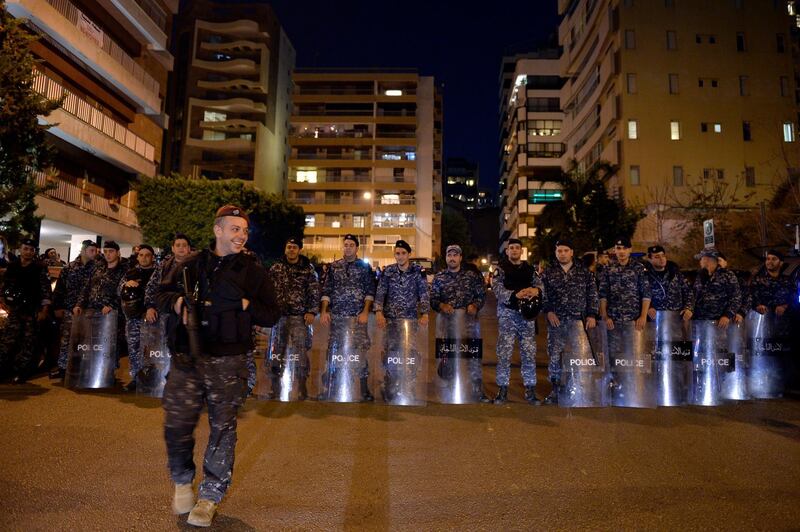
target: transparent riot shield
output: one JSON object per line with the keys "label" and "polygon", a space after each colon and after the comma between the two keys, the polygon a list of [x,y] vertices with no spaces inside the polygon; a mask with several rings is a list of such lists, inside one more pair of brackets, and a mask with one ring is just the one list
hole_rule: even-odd
{"label": "transparent riot shield", "polygon": [[361,402],[364,388],[368,383],[368,358],[370,343],[367,324],[359,324],[357,316],[350,317],[333,315],[331,321],[326,358],[326,367],[322,377],[319,399],[323,401],[338,402]]}
{"label": "transparent riot shield", "polygon": [[561,385],[559,389],[558,405],[562,407],[603,407],[609,405],[607,362],[607,333],[605,323],[598,323],[594,329],[585,329],[583,321],[579,320],[561,321],[560,327],[567,328],[567,342],[562,357]]}
{"label": "transparent riot shield", "polygon": [[727,331],[718,327],[716,321],[708,320],[699,320],[692,323],[693,348],[693,368],[692,389],[690,395],[690,403],[695,405],[708,406],[719,405],[722,401],[721,388],[722,390],[723,373],[735,371],[735,359],[729,356],[727,348]]}
{"label": "transparent riot shield", "polygon": [[65,385],[69,388],[81,388],[96,389],[113,387],[115,382],[115,371],[117,360],[117,312],[113,311],[105,315],[101,312],[89,309],[84,311],[80,316],[73,316],[70,338],[69,355],[65,379]]}
{"label": "transparent riot shield", "polygon": [[265,365],[265,370],[269,383],[269,398],[284,402],[305,400],[308,396],[307,383],[310,365],[308,353],[311,347],[313,334],[312,327],[305,324],[304,316],[283,316],[272,329],[268,353],[268,361]]}
{"label": "transparent riot shield", "polygon": [[608,331],[609,361],[611,370],[611,405],[622,407],[653,408],[657,406],[657,392],[652,365],[652,359],[653,347],[650,341],[653,337],[652,328],[652,323],[647,325],[645,331],[637,331],[633,321],[615,323],[615,327]]}
{"label": "transparent riot shield", "polygon": [[656,316],[652,323],[654,353],[653,358],[655,378],[657,390],[657,400],[659,406],[678,406],[688,404],[692,373],[692,344],[688,334],[688,328],[684,323],[679,312],[671,311],[657,311]]}
{"label": "transparent riot shield", "polygon": [[467,314],[465,309],[456,309],[453,314],[438,313],[436,320],[436,334],[435,347],[436,369],[435,386],[438,399],[442,404],[466,404],[479,402],[482,391],[482,341],[478,317]]}
{"label": "transparent riot shield", "polygon": [[732,368],[723,365],[720,373],[720,398],[727,400],[745,400],[749,398],[747,382],[747,357],[746,348],[747,344],[745,324],[737,324],[731,321],[726,332],[727,341],[726,345],[727,357],[733,364]]}
{"label": "transparent riot shield", "polygon": [[163,315],[159,320],[154,323],[143,322],[140,331],[141,337],[142,367],[136,377],[136,394],[152,397],[162,397],[167,375],[170,371],[171,361],[171,354],[168,347],[166,325],[168,317]]}
{"label": "transparent riot shield", "polygon": [[420,325],[417,319],[398,319],[387,319],[386,327],[383,333],[383,344],[382,360],[385,373],[381,385],[381,393],[385,403],[394,405],[415,406],[424,406],[426,402],[426,374],[428,335],[428,327]]}
{"label": "transparent riot shield", "polygon": [[752,310],[747,317],[747,339],[750,357],[747,375],[748,388],[752,397],[762,399],[777,398],[783,395],[785,386],[787,361],[791,351],[791,340],[787,334],[788,321],[784,318],[777,318],[774,312],[769,312],[763,315]]}

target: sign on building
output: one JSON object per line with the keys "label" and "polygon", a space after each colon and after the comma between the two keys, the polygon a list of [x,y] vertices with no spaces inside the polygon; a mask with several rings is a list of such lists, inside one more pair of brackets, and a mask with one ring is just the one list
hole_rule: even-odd
{"label": "sign on building", "polygon": [[704,243],[704,248],[710,248],[715,247],[715,243],[714,224],[713,219],[703,221]]}

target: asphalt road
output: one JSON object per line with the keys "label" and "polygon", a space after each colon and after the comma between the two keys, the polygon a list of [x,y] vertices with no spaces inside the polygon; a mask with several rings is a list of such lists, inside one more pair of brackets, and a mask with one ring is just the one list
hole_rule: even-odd
{"label": "asphalt road", "polygon": [[[218,530],[331,529],[398,530],[665,529],[755,529],[788,530],[800,528],[800,401],[790,399],[741,403],[712,408],[692,407],[653,410],[534,407],[521,403],[517,368],[513,403],[506,405],[392,407],[376,404],[279,403],[249,400],[241,413],[234,480],[214,527]],[[0,530],[167,530],[192,528],[170,513],[171,486],[166,469],[160,401],[117,392],[74,392],[40,377],[23,386],[0,385]],[[208,432],[205,415],[197,431],[199,464]],[[483,328],[488,347],[493,345],[490,319]],[[484,368],[485,380],[493,382],[493,365],[489,359]]]}

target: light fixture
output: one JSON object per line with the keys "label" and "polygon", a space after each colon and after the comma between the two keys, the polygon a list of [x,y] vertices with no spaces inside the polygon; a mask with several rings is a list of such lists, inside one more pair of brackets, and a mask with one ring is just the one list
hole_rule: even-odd
{"label": "light fixture", "polygon": [[363,198],[368,200],[371,199],[372,195],[371,192],[367,191],[363,193]]}

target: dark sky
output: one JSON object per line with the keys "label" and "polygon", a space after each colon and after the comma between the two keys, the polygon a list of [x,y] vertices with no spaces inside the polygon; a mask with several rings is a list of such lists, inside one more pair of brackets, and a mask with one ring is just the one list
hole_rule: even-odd
{"label": "dark sky", "polygon": [[497,101],[498,79],[503,54],[511,47],[532,48],[557,34],[556,0],[525,0],[517,2],[416,1],[348,0],[307,1],[301,0],[273,0],[272,5],[296,50],[298,67],[350,67],[365,68],[396,67],[417,68],[421,75],[433,75],[438,85],[444,84],[444,157],[464,157],[477,160],[481,168],[481,186],[495,189],[497,184],[498,160]]}

